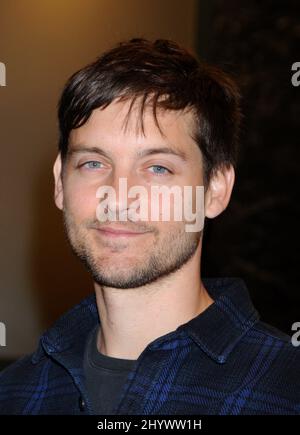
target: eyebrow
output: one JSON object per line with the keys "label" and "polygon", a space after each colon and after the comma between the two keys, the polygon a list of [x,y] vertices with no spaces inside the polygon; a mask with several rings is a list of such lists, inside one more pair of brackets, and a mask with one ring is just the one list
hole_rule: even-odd
{"label": "eyebrow", "polygon": [[[185,162],[187,161],[187,156],[184,151],[178,150],[168,147],[156,147],[152,148],[139,150],[136,154],[137,157],[140,158],[151,155],[158,154],[163,154],[174,155],[178,157]],[[79,153],[95,153],[103,156],[107,158],[112,157],[106,151],[99,147],[86,147],[81,145],[79,146],[74,146],[74,148],[69,149],[67,154],[70,156],[71,155]]]}

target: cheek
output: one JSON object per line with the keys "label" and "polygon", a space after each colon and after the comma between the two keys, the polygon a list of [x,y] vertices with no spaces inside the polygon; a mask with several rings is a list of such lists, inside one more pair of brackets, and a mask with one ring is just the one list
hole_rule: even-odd
{"label": "cheek", "polygon": [[[176,194],[166,193],[159,193],[155,190],[148,192],[148,199],[147,203],[148,207],[148,212],[149,220],[153,222],[178,222],[182,221],[183,209],[183,189],[179,189]],[[177,215],[179,218],[175,219]]]}
{"label": "cheek", "polygon": [[[160,210],[159,216],[162,221],[169,222],[169,227],[181,228],[188,223],[197,222],[201,222],[204,211],[204,190],[203,186],[186,185],[184,190],[183,185],[181,188],[175,195],[171,195],[169,201],[160,200],[159,204]],[[163,217],[167,217],[167,220]]]}
{"label": "cheek", "polygon": [[64,201],[66,210],[70,213],[76,218],[78,218],[81,220],[87,218],[93,218],[96,214],[96,208],[98,204],[98,201],[96,197],[96,189],[82,185],[70,184],[66,188],[64,193],[65,199]]}

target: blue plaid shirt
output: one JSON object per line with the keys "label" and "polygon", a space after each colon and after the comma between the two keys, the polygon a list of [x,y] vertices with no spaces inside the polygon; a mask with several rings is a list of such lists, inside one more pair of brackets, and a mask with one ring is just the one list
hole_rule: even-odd
{"label": "blue plaid shirt", "polygon": [[[125,383],[114,413],[121,415],[134,414],[138,415],[209,414],[219,415],[256,414],[300,414],[300,349],[292,346],[290,337],[260,321],[257,313],[252,304],[243,281],[235,278],[203,279],[204,284],[215,301],[201,314],[169,333],[156,339],[147,346],[137,360]],[[83,369],[83,357],[87,337],[90,331],[99,321],[95,298],[93,294],[63,316],[41,338],[37,351],[32,355],[22,358],[0,373],[0,414],[93,414],[91,404],[86,390]]]}

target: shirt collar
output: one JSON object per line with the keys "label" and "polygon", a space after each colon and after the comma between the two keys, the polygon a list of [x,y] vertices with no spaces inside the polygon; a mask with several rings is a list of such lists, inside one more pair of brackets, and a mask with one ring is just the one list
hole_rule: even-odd
{"label": "shirt collar", "polygon": [[177,330],[184,330],[199,346],[204,352],[216,361],[220,363],[225,363],[230,353],[247,332],[259,319],[259,315],[252,303],[247,289],[243,280],[239,278],[205,278],[203,283],[208,292],[214,300],[214,303],[210,305],[207,309],[196,317],[185,324],[181,325]]}
{"label": "shirt collar", "polygon": [[92,294],[68,311],[55,322],[54,325],[43,334],[40,339],[38,348],[32,357],[32,363],[38,363],[46,354],[59,355],[66,354],[74,360],[78,359],[78,362],[81,362],[88,334],[96,325],[100,323],[98,313],[95,294]]}
{"label": "shirt collar", "polygon": [[[259,316],[253,305],[243,280],[236,278],[203,278],[203,284],[214,301],[206,310],[186,323],[179,326],[175,332],[183,332],[189,335],[200,348],[210,357],[218,363],[224,363],[233,349],[250,328],[259,320]],[[95,325],[100,323],[97,308],[95,295],[92,294],[64,315],[48,330],[42,335],[37,351],[33,354],[32,362],[37,363],[45,354],[60,354],[64,352],[77,359],[79,363],[82,358],[88,334]],[[161,342],[170,337],[170,333],[157,339]]]}

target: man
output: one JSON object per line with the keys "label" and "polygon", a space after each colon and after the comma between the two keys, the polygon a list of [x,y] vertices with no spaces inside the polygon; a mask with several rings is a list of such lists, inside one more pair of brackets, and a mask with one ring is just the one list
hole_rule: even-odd
{"label": "man", "polygon": [[[196,214],[212,219],[224,210],[229,202],[234,182],[234,170],[240,118],[239,93],[236,84],[222,71],[198,61],[188,52],[171,41],[134,39],[114,48],[69,78],[59,103],[59,153],[54,165],[55,203],[62,210],[67,235],[73,250],[90,271],[94,281],[95,293],[66,314],[42,336],[37,351],[8,367],[0,376],[0,413],[7,414],[300,414],[299,381],[299,352],[285,334],[261,322],[242,281],[238,279],[202,279],[200,267],[203,227],[187,230],[187,216],[176,220],[173,213],[179,209],[180,197],[170,196],[169,205],[173,218],[152,220],[149,209],[158,211],[159,218],[167,207],[165,200],[154,201],[153,187],[177,187],[181,193],[192,192],[185,204],[197,205],[197,191],[203,194],[203,202]],[[126,181],[127,189],[139,188],[140,195],[121,195],[120,181]]]}

